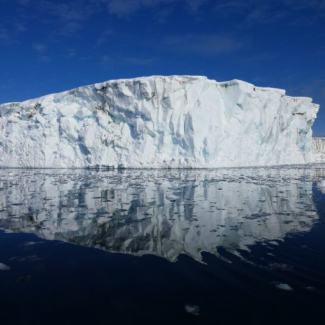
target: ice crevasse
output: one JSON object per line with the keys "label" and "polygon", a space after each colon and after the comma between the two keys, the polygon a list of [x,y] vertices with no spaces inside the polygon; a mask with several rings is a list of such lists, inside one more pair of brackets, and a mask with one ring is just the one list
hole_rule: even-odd
{"label": "ice crevasse", "polygon": [[237,80],[226,82],[219,82],[199,76],[154,76],[131,79],[113,80],[17,103],[0,104],[0,167],[88,167],[103,166],[133,168],[203,168],[259,166],[313,163],[314,159],[312,148],[312,126],[319,108],[310,98],[285,96],[285,90],[256,87],[252,84]]}

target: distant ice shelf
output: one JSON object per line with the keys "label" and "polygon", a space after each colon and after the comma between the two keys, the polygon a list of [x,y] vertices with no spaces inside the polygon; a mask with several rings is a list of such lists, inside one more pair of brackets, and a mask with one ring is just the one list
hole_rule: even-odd
{"label": "distant ice shelf", "polygon": [[297,98],[286,96],[284,90],[269,88],[261,88],[239,80],[220,82],[199,76],[154,76],[132,79],[114,80],[83,87],[18,103],[0,104],[0,167],[44,167],[51,168],[107,166],[129,168],[203,168],[261,166],[311,163],[315,161],[313,151],[312,126],[319,108],[310,98],[301,97]]}

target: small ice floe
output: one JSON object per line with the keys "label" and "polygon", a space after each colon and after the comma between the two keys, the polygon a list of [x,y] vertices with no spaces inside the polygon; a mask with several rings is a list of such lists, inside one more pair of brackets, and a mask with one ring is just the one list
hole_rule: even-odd
{"label": "small ice floe", "polygon": [[200,315],[199,314],[200,310],[199,306],[193,305],[185,305],[185,310],[186,312],[196,316]]}
{"label": "small ice floe", "polygon": [[25,241],[24,246],[32,246],[44,243],[42,242],[37,242],[29,241],[31,242],[26,242]]}
{"label": "small ice floe", "polygon": [[294,268],[292,266],[282,263],[273,263],[269,264],[268,268],[271,270],[277,270],[286,271],[290,271]]}
{"label": "small ice floe", "polygon": [[32,256],[28,256],[20,257],[18,256],[10,258],[10,260],[18,262],[31,262],[40,261],[41,259],[35,255],[30,255]]}
{"label": "small ice floe", "polygon": [[276,288],[287,291],[291,291],[294,289],[287,284],[283,283],[277,283],[275,284]]}
{"label": "small ice floe", "polygon": [[17,282],[19,283],[23,283],[30,282],[31,280],[31,276],[29,275],[23,275],[25,276],[21,276],[17,278]]}
{"label": "small ice floe", "polygon": [[272,245],[276,245],[279,246],[279,243],[275,241],[269,241],[268,243]]}
{"label": "small ice floe", "polygon": [[6,271],[10,270],[10,267],[2,263],[0,263],[0,271]]}
{"label": "small ice floe", "polygon": [[318,190],[319,189],[324,195],[325,193],[325,180],[323,180],[317,183]]}
{"label": "small ice floe", "polygon": [[171,201],[175,201],[179,199],[179,197],[174,195],[167,195],[166,198]]}
{"label": "small ice floe", "polygon": [[323,180],[317,183],[318,187],[323,188],[325,188],[325,180]]}

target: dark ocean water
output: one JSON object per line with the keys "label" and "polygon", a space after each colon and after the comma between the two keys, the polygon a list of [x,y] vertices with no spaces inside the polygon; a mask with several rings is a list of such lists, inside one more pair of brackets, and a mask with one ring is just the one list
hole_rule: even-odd
{"label": "dark ocean water", "polygon": [[325,315],[325,183],[325,166],[304,167],[199,170],[126,170],[120,171],[0,169],[0,324],[239,324],[321,324]]}

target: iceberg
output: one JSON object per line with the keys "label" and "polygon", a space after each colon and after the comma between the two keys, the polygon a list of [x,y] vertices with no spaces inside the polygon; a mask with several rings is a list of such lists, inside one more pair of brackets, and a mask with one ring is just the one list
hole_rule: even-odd
{"label": "iceberg", "polygon": [[306,164],[314,162],[312,132],[311,128],[320,105],[313,104],[311,98],[286,96],[285,90],[257,87],[249,83],[238,80],[219,82],[200,76],[153,76],[131,79],[113,80],[17,103],[0,104],[0,167],[69,168],[105,167],[124,168],[204,168],[261,166],[296,164]]}

